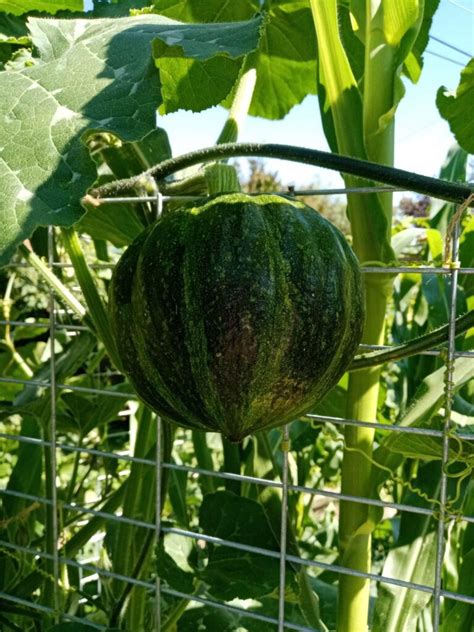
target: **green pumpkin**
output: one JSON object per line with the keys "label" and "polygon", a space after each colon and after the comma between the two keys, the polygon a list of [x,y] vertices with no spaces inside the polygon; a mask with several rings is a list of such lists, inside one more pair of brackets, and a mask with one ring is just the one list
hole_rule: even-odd
{"label": "green pumpkin", "polygon": [[362,336],[364,315],[362,283],[358,261],[341,233],[329,222],[303,203],[273,195],[250,196],[237,193],[221,195],[164,215],[136,239],[117,264],[111,284],[110,319],[124,370],[141,399],[160,415],[184,427],[220,432],[231,441],[238,441],[253,432],[285,424],[309,411],[335,385],[352,360]]}

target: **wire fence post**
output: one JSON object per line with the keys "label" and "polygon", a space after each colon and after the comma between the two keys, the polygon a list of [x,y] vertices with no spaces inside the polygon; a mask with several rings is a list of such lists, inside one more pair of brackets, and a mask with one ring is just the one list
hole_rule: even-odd
{"label": "wire fence post", "polygon": [[[162,482],[162,420],[160,416],[156,416],[156,498],[155,521],[155,530],[156,550],[158,555],[160,544],[161,530]],[[157,632],[161,632],[161,580],[158,572],[156,572],[155,589],[155,614],[156,622],[155,626]]]}
{"label": "wire fence post", "polygon": [[281,506],[280,550],[280,574],[279,597],[278,620],[278,632],[284,632],[285,618],[285,603],[286,581],[286,563],[287,541],[288,507],[288,471],[289,451],[290,447],[289,442],[289,425],[284,425],[282,433],[282,439],[280,447],[282,454],[282,483]]}
{"label": "wire fence post", "polygon": [[[155,522],[155,536],[156,544],[155,544],[157,555],[160,547],[161,527],[162,486],[162,421],[161,417],[157,415],[156,420],[156,495]],[[155,592],[155,621],[156,632],[161,632],[161,579],[156,569]],[[156,195],[156,205],[155,210],[157,219],[161,216],[163,208],[163,195],[158,191]]]}
{"label": "wire fence post", "polygon": [[[446,470],[449,459],[449,446],[451,427],[451,416],[453,397],[453,379],[455,364],[455,327],[457,300],[457,290],[458,276],[460,264],[459,259],[459,247],[460,217],[453,222],[452,231],[451,253],[447,252],[445,264],[450,270],[450,293],[449,316],[449,333],[444,382],[444,409],[440,493],[440,508],[437,529],[437,547],[435,569],[435,577],[433,601],[433,624],[434,632],[438,632],[440,624],[440,615],[442,580],[442,572],[445,549],[446,512],[448,475]],[[448,244],[451,239],[450,231],[451,227],[449,225],[446,239]]]}
{"label": "wire fence post", "polygon": [[[56,482],[57,466],[56,452],[57,448],[56,407],[57,391],[55,357],[56,315],[56,309],[54,291],[49,289],[49,325],[50,347],[50,374],[51,412],[49,422],[49,436],[50,446],[45,449],[49,451],[50,481],[50,487],[48,491],[52,502],[49,508],[52,532],[50,538],[53,548],[52,552],[53,558],[52,562],[54,583],[53,587],[54,619],[56,623],[59,619],[60,608],[59,589],[59,562],[58,541],[59,537],[58,520],[58,503]],[[54,257],[54,226],[48,226],[48,267],[53,271]]]}

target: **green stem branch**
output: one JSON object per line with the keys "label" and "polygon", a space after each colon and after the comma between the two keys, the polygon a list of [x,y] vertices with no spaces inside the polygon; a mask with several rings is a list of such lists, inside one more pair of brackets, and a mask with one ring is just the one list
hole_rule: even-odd
{"label": "green stem branch", "polygon": [[123,192],[132,188],[144,177],[152,177],[159,181],[179,171],[199,163],[241,156],[256,156],[281,159],[318,166],[401,188],[422,194],[429,195],[450,202],[461,203],[473,193],[473,188],[467,185],[445,181],[351,157],[291,145],[239,143],[227,143],[192,152],[163,162],[134,177],[115,181],[91,190],[89,200]]}
{"label": "green stem branch", "polygon": [[[448,342],[449,328],[449,323],[436,329],[427,334],[418,337],[406,343],[399,345],[387,350],[377,351],[360,355],[355,357],[348,370],[352,372],[367,368],[373,367],[391,361],[396,361],[416,354],[434,347]],[[455,335],[458,336],[466,332],[469,328],[474,327],[474,310],[471,310],[463,315],[458,317],[455,322]]]}
{"label": "green stem branch", "polygon": [[250,68],[245,70],[240,78],[236,92],[225,124],[217,140],[216,144],[221,145],[225,143],[236,142],[241,127],[248,113],[255,87],[257,77],[255,68]]}
{"label": "green stem branch", "polygon": [[42,260],[33,252],[27,248],[25,244],[20,244],[19,251],[27,262],[37,271],[74,313],[82,319],[86,316],[86,309],[75,297],[70,291],[58,278]]}
{"label": "green stem branch", "polygon": [[89,310],[90,316],[93,322],[99,338],[105,346],[110,358],[117,368],[121,369],[121,364],[116,347],[115,340],[112,335],[108,315],[103,301],[99,294],[96,284],[91,273],[83,252],[78,235],[73,228],[63,228],[61,232],[65,249],[68,253]]}

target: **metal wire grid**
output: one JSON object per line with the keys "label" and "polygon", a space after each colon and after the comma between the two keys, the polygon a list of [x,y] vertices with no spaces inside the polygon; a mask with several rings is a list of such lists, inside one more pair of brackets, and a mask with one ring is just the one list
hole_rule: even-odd
{"label": "metal wire grid", "polygon": [[[4,592],[0,594],[0,598],[47,614],[58,620],[84,622],[80,618],[64,613],[59,614],[59,571],[62,564],[103,577],[113,578],[154,591],[156,608],[155,615],[157,632],[161,627],[160,595],[165,594],[227,611],[275,625],[280,632],[286,629],[313,632],[315,629],[285,621],[285,578],[286,562],[355,576],[408,589],[416,590],[433,595],[433,623],[435,632],[439,631],[441,598],[446,598],[474,605],[474,597],[444,590],[442,586],[442,569],[445,544],[446,520],[461,517],[449,513],[447,506],[447,475],[446,468],[449,458],[449,441],[451,429],[452,381],[454,362],[457,357],[474,357],[474,352],[456,352],[455,343],[456,298],[458,273],[474,274],[474,268],[460,268],[458,254],[460,224],[456,222],[452,244],[452,265],[448,268],[423,266],[363,267],[365,273],[410,273],[450,275],[451,289],[449,323],[449,339],[446,362],[444,421],[443,430],[394,426],[345,418],[317,415],[306,415],[312,420],[342,426],[370,427],[387,431],[442,438],[443,444],[439,511],[405,504],[355,496],[291,484],[288,471],[289,427],[284,426],[281,446],[283,461],[281,482],[227,472],[219,472],[163,461],[161,441],[161,419],[157,419],[156,449],[155,460],[130,455],[65,444],[57,442],[56,405],[58,391],[62,389],[134,399],[134,393],[117,393],[104,390],[56,383],[54,367],[54,343],[57,330],[64,330],[72,335],[88,329],[84,326],[58,323],[54,292],[50,291],[50,317],[47,323],[7,320],[0,320],[0,325],[43,327],[49,331],[51,352],[50,357],[51,379],[42,381],[0,377],[0,383],[14,383],[51,388],[51,417],[48,432],[49,440],[0,432],[3,439],[50,448],[50,498],[1,489],[0,493],[43,504],[50,509],[52,536],[56,544],[53,555],[33,548],[0,540],[0,547],[31,555],[35,559],[51,559],[54,571],[54,609]],[[184,594],[162,584],[159,577],[152,583],[110,571],[93,564],[78,561],[59,555],[58,499],[55,481],[57,472],[56,454],[57,448],[67,452],[77,452],[132,463],[140,463],[156,469],[156,520],[152,523],[63,502],[62,507],[87,516],[96,516],[154,531],[157,540],[160,534],[168,533],[278,559],[280,563],[280,582],[277,619],[197,595]],[[287,501],[290,490],[307,494],[430,516],[438,520],[434,587],[372,573],[361,572],[329,563],[307,559],[288,554],[286,550]],[[282,490],[282,499],[280,551],[273,551],[254,546],[246,545],[180,528],[166,526],[161,523],[161,469],[174,470],[197,476],[204,476],[274,487]],[[395,191],[391,186],[346,189],[311,190],[278,192],[295,196]],[[197,196],[160,196],[152,197],[114,198],[103,202],[148,202],[156,205],[156,215],[160,215],[163,202],[169,199],[190,200]],[[50,268],[68,267],[72,264],[54,262],[54,231],[51,227],[48,234],[48,260]],[[456,432],[458,439],[473,440],[473,434]],[[361,345],[361,350],[384,349],[388,346]],[[109,268],[111,264],[91,264],[95,268]],[[439,350],[421,352],[427,355],[441,355]],[[463,516],[463,520],[474,524],[474,516]],[[102,625],[87,623],[93,627],[104,629]],[[13,264],[13,267],[21,267],[26,264]]]}

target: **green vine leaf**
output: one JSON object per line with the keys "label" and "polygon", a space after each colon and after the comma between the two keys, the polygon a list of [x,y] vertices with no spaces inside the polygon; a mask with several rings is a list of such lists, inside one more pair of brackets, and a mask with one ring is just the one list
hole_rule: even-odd
{"label": "green vine leaf", "polygon": [[439,89],[437,94],[436,103],[442,117],[448,121],[451,130],[455,136],[460,146],[469,153],[474,153],[474,121],[472,115],[472,106],[474,98],[474,59],[471,59],[467,66],[462,70],[459,84],[454,94],[447,91],[444,86]]}
{"label": "green vine leaf", "polygon": [[83,0],[10,0],[8,1],[0,2],[0,11],[13,14],[14,15],[21,15],[30,11],[39,11],[54,14],[59,11],[65,10],[72,11],[82,11],[84,6]]}
{"label": "green vine leaf", "polygon": [[229,94],[238,78],[244,56],[250,52],[255,50],[258,42],[262,25],[262,16],[258,16],[243,22],[221,23],[201,25],[195,24],[190,38],[185,31],[167,39],[154,40],[153,53],[156,65],[160,72],[162,87],[163,104],[160,108],[160,113],[170,113],[182,108],[200,111],[221,102]]}
{"label": "green vine leaf", "polygon": [[[254,66],[258,75],[249,114],[272,119],[281,119],[308,95],[316,93],[316,43],[308,0],[283,0],[261,3],[254,0],[242,0],[224,3],[220,0],[210,0],[205,3],[199,0],[160,0],[154,4],[154,11],[171,18],[191,22],[220,23],[248,20],[246,29],[252,29],[256,18],[249,19],[257,12],[263,9],[265,15],[258,47],[244,63],[245,70]],[[196,112],[223,102],[228,107],[232,100],[232,89],[241,65],[231,64],[217,66],[216,60],[206,66],[193,60],[180,58],[158,63],[165,88],[163,111],[171,112],[183,107]]]}
{"label": "green vine leaf", "polygon": [[269,3],[268,21],[255,62],[257,73],[257,81],[249,113],[254,116],[258,116],[270,119],[282,119],[293,107],[301,102],[308,94],[316,94],[317,89],[316,78],[316,42],[309,4],[306,0],[281,1]]}
{"label": "green vine leaf", "polygon": [[[209,592],[215,597],[226,600],[237,598],[245,599],[249,598],[258,599],[266,595],[271,595],[279,586],[279,560],[261,555],[223,546],[213,546],[210,551],[208,564],[201,574],[202,579],[209,585]],[[235,495],[227,491],[219,491],[205,496],[200,511],[200,526],[205,534],[243,544],[279,551],[279,546],[262,505],[256,501]],[[292,587],[295,577],[291,568],[287,567],[287,591]]]}
{"label": "green vine leaf", "polygon": [[153,41],[159,37],[162,48],[170,47],[179,41],[189,54],[210,56],[218,52],[232,56],[256,46],[249,32],[244,37],[239,25],[216,25],[214,45],[204,43],[204,29],[198,25],[185,25],[157,15],[148,15],[133,18],[85,20],[52,20],[31,19],[28,24],[34,46],[39,54],[39,63],[16,72],[8,71],[0,73],[0,175],[2,186],[0,193],[0,222],[3,228],[0,238],[0,265],[7,263],[17,244],[30,236],[38,225],[70,226],[79,220],[84,211],[80,204],[81,198],[96,179],[96,167],[83,141],[91,134],[98,131],[111,132],[125,141],[136,141],[148,134],[156,126],[156,109],[161,103],[160,83],[149,54]]}

